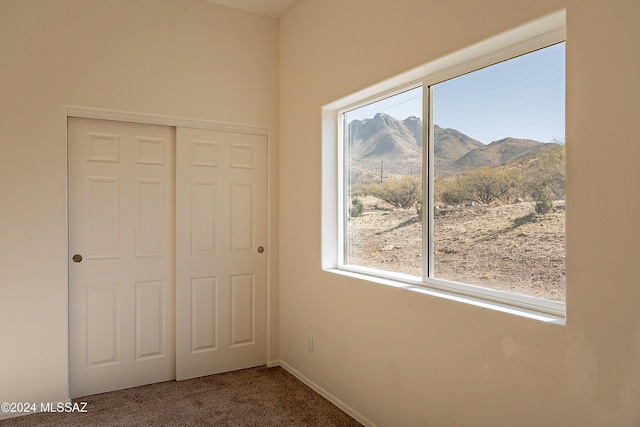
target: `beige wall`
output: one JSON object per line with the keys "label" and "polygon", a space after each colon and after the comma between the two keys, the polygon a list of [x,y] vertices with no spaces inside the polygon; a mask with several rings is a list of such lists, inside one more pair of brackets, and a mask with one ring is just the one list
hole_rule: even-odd
{"label": "beige wall", "polygon": [[[280,26],[280,220],[280,357],[287,364],[375,424],[387,426],[640,426],[640,215],[638,118],[640,47],[640,3],[634,0],[606,2],[598,0],[455,0],[301,0],[281,19]],[[568,152],[567,271],[567,327],[544,323],[321,271],[321,221],[320,106],[413,67],[564,7],[567,11],[567,148]],[[306,351],[306,337],[314,336],[314,352]]]}
{"label": "beige wall", "polygon": [[[280,192],[280,222],[271,225],[273,234],[280,239],[280,359],[379,426],[418,425],[451,426],[487,425],[630,426],[640,423],[640,246],[640,192],[637,188],[640,152],[635,125],[640,96],[639,5],[636,0],[497,0],[485,3],[474,0],[301,0],[280,20],[280,113],[278,117],[278,23],[274,20],[217,6],[198,0],[1,0],[0,15],[0,401],[55,401],[67,398],[66,104],[261,125],[274,129],[271,148],[275,148],[280,123],[280,155],[271,158],[272,183],[277,183],[278,160],[281,184],[270,188],[273,198]],[[567,129],[568,168],[567,255],[567,327],[555,326],[320,271],[320,106],[359,89],[562,7],[567,7],[568,34]],[[314,336],[314,353],[306,352],[307,336]]]}
{"label": "beige wall", "polygon": [[[277,201],[278,61],[278,21],[212,4],[202,0],[1,0],[0,8],[0,402],[47,402],[68,399],[67,317],[66,118],[65,105],[72,105],[258,125],[271,128],[271,197]],[[271,210],[274,251],[270,254],[277,260],[277,206]],[[275,351],[269,358],[277,360],[277,326],[275,322],[273,332]],[[277,292],[273,308],[277,314]]]}

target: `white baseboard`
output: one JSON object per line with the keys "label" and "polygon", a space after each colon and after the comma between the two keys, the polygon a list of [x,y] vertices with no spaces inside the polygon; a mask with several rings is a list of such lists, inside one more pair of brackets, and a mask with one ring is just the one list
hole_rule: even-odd
{"label": "white baseboard", "polygon": [[266,366],[270,368],[280,366],[280,361],[278,360],[274,360],[276,361],[270,361],[266,362]]}
{"label": "white baseboard", "polygon": [[283,361],[279,360],[277,361],[267,362],[267,366],[270,367],[280,366],[325,398],[343,411],[362,424],[367,427],[377,427],[374,423],[330,393]]}

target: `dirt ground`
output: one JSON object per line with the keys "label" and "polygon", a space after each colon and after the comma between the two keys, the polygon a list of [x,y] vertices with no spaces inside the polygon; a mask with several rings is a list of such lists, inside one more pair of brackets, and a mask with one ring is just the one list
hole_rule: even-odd
{"label": "dirt ground", "polygon": [[[564,201],[555,201],[553,213],[541,216],[535,214],[533,202],[487,206],[469,206],[437,209],[434,224],[434,277],[558,301],[565,301],[565,255]],[[373,197],[364,197],[365,210],[362,216],[348,219],[347,263],[371,267],[418,276],[422,276],[422,224],[415,209],[395,209]]]}

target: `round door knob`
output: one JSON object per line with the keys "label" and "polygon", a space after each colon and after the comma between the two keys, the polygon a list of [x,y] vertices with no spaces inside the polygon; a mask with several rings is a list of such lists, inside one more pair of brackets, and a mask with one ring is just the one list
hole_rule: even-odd
{"label": "round door knob", "polygon": [[83,258],[82,257],[80,254],[75,254],[74,256],[73,254],[72,260],[77,263],[81,262]]}
{"label": "round door knob", "polygon": [[259,253],[263,253],[264,252],[264,248],[263,246],[259,246],[257,249],[258,254]]}

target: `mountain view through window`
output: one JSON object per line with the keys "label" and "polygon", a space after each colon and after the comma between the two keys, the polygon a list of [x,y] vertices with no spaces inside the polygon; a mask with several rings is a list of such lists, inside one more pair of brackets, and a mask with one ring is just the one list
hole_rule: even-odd
{"label": "mountain view through window", "polygon": [[[564,42],[426,87],[420,86],[343,113],[344,127],[344,265],[412,276],[418,280],[429,279],[466,284],[564,302],[565,265]],[[423,118],[423,103],[432,106]],[[431,123],[427,133],[422,130]]]}

